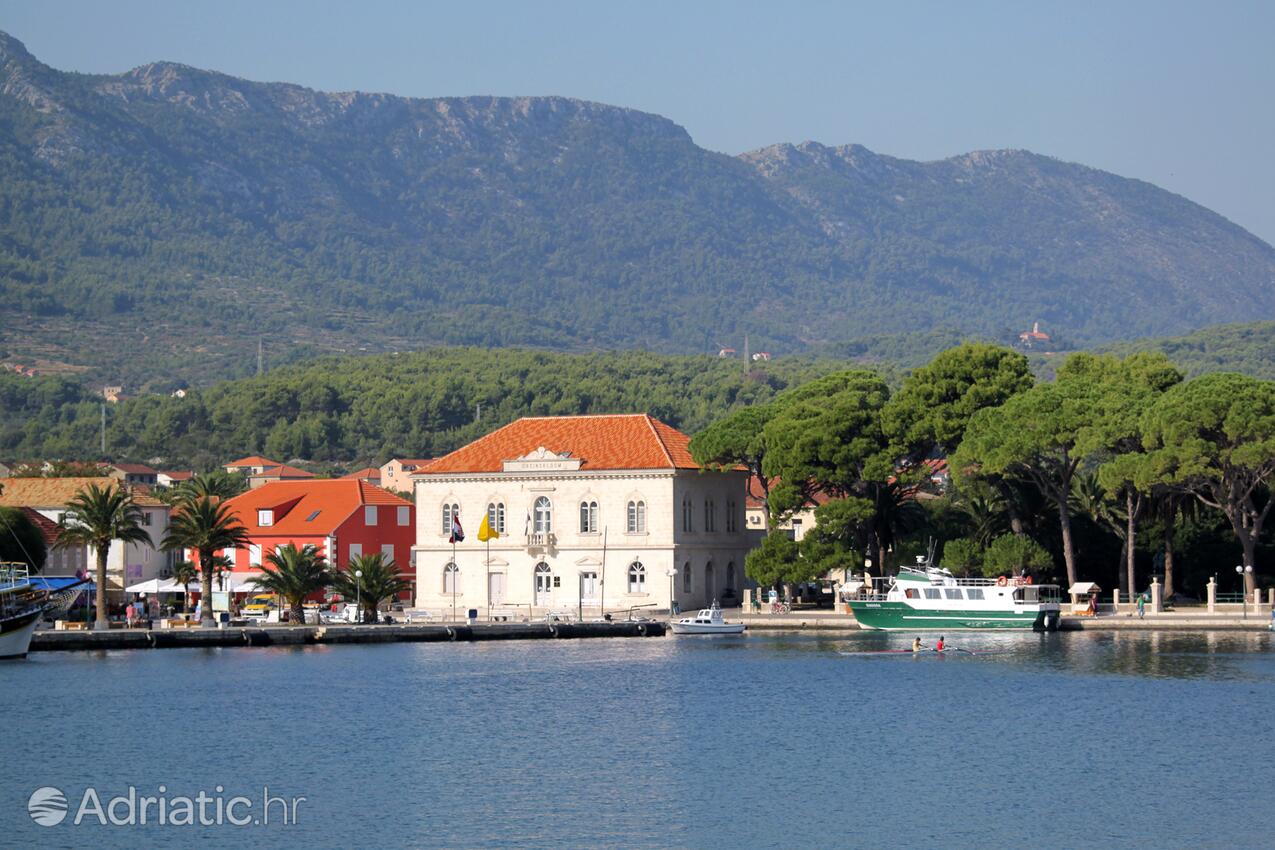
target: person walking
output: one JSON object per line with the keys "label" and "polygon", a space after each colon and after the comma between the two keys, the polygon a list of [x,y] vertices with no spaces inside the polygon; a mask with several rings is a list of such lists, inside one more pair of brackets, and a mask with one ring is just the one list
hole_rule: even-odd
{"label": "person walking", "polygon": [[1145,594],[1139,594],[1137,598],[1137,612],[1139,619],[1143,619],[1145,614]]}

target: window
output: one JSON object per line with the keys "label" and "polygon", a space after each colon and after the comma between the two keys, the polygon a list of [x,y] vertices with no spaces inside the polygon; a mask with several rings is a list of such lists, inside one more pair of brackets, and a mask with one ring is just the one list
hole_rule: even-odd
{"label": "window", "polygon": [[960,588],[947,588],[944,592],[946,598],[949,599],[958,600],[962,598],[962,594]]}
{"label": "window", "polygon": [[384,557],[384,561],[387,563],[395,561],[394,552],[394,545],[389,543],[381,545],[381,551]]}
{"label": "window", "polygon": [[935,588],[924,588],[924,594],[926,599],[940,599],[940,593],[939,589]]}
{"label": "window", "polygon": [[983,600],[984,598],[983,590],[980,588],[969,588],[966,590],[967,598],[971,600]]}
{"label": "window", "polygon": [[628,593],[641,593],[645,592],[645,580],[646,574],[644,566],[640,562],[636,561],[630,565],[628,572]]}
{"label": "window", "polygon": [[683,590],[688,593],[692,591],[693,582],[691,562],[688,561],[683,564]]}
{"label": "window", "polygon": [[443,594],[454,594],[458,592],[458,585],[459,569],[455,563],[449,563],[444,567],[443,576]]}
{"label": "window", "polygon": [[646,507],[644,501],[638,500],[636,501],[629,501],[627,505],[627,523],[626,527],[628,533],[646,533]]}
{"label": "window", "polygon": [[684,532],[693,532],[693,509],[689,498],[684,498],[682,504],[682,527]]}
{"label": "window", "polygon": [[535,499],[533,516],[534,530],[537,533],[548,533],[552,531],[552,508],[550,500],[546,497],[542,496]]}
{"label": "window", "polygon": [[397,525],[401,527],[410,526],[410,507],[406,506],[399,506],[397,509]]}
{"label": "window", "polygon": [[704,505],[704,531],[711,532],[715,531],[715,506],[713,500],[705,500]]}
{"label": "window", "polygon": [[442,510],[442,534],[445,536],[450,536],[452,532],[453,520],[459,516],[459,505],[455,503],[450,504],[444,504]]}
{"label": "window", "polygon": [[349,545],[349,559],[353,559],[362,556],[363,552],[362,545],[361,543],[353,543]]}
{"label": "window", "polygon": [[580,503],[580,533],[585,534],[597,533],[598,529],[598,504],[595,500]]}
{"label": "window", "polygon": [[273,509],[258,509],[258,525],[262,527],[273,526]]}
{"label": "window", "polygon": [[789,531],[789,539],[796,541],[800,541],[802,537],[803,524],[801,519],[793,519],[791,522],[791,527]]}
{"label": "window", "polygon": [[498,534],[505,534],[505,505],[502,503],[489,503],[487,507],[487,517],[489,528]]}
{"label": "window", "polygon": [[910,599],[915,598],[920,598],[920,595],[915,588],[907,588],[905,591],[905,597]]}
{"label": "window", "polygon": [[367,505],[364,509],[364,524],[368,526],[374,526],[378,524],[378,515],[377,506],[373,505]]}
{"label": "window", "polygon": [[249,564],[253,566],[260,566],[262,563],[262,546],[259,544],[249,544]]}
{"label": "window", "polygon": [[306,522],[311,522],[315,520],[321,513],[321,509],[312,512],[306,517]]}
{"label": "window", "polygon": [[733,597],[735,593],[736,573],[736,567],[734,562],[729,562],[726,570],[726,574],[724,596]]}
{"label": "window", "polygon": [[729,533],[734,533],[738,531],[737,516],[737,503],[732,500],[728,500],[726,504],[726,531]]}

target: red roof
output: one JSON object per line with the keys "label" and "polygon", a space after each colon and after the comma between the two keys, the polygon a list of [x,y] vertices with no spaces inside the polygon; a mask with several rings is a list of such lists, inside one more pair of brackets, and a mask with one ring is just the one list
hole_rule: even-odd
{"label": "red roof", "polygon": [[[767,505],[764,495],[765,491],[761,487],[760,479],[754,475],[750,475],[746,492],[745,501],[746,507],[750,509],[765,509]],[[814,506],[820,506],[830,501],[830,497],[822,491],[816,491],[810,496]],[[773,489],[781,483],[781,479],[777,476],[769,480],[769,488]]]}
{"label": "red roof", "polygon": [[[326,536],[338,527],[361,506],[378,505],[411,507],[412,503],[384,489],[360,480],[348,479],[325,479],[321,480],[271,482],[230,499],[227,503],[251,536]],[[274,510],[274,522],[268,526],[258,525],[258,511],[266,509]]]}
{"label": "red roof", "polygon": [[163,475],[174,481],[180,481],[191,480],[194,476],[194,472],[190,471],[161,471],[159,474]]}
{"label": "red roof", "polygon": [[523,457],[543,447],[557,454],[568,453],[570,457],[582,459],[581,469],[590,470],[623,469],[699,469],[689,452],[687,435],[646,414],[557,417],[530,417],[517,420],[437,460],[416,474],[500,472],[505,461]]}
{"label": "red roof", "polygon": [[156,471],[148,466],[140,464],[122,463],[112,464],[114,469],[127,474],[156,474]]}
{"label": "red roof", "polygon": [[361,480],[374,479],[379,480],[381,476],[379,468],[371,467],[367,467],[345,475],[340,477],[344,479],[357,479]]}
{"label": "red roof", "polygon": [[397,459],[400,465],[405,469],[410,468],[418,470],[423,467],[433,463],[437,458],[425,458],[423,459]]}
{"label": "red roof", "polygon": [[39,529],[47,547],[52,548],[57,541],[60,529],[57,524],[34,509],[29,507],[23,507],[18,509]]}
{"label": "red roof", "polygon": [[259,456],[250,456],[225,464],[228,467],[267,467],[282,466],[279,462],[275,461]]}
{"label": "red roof", "polygon": [[290,479],[313,478],[317,477],[312,473],[298,468],[285,465],[276,465],[265,469],[259,473],[252,474],[250,478],[269,478]]}

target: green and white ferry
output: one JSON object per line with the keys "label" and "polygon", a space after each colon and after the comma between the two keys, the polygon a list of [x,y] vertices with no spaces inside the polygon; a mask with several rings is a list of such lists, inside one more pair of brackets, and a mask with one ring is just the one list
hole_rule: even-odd
{"label": "green and white ferry", "polygon": [[893,579],[877,579],[879,583],[889,583],[884,593],[868,588],[846,600],[861,628],[887,630],[1031,629],[1038,631],[1054,630],[1058,627],[1061,608],[1060,586],[1034,583],[1030,577],[956,578],[949,570],[930,565],[924,556],[919,556],[917,567],[902,567]]}

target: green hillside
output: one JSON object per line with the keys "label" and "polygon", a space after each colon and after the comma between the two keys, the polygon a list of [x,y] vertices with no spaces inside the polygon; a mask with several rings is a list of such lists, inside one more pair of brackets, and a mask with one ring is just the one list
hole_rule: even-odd
{"label": "green hillside", "polygon": [[295,85],[252,82],[167,62],[112,76],[65,73],[43,65],[15,39],[0,33],[0,344],[8,361],[87,370],[87,379],[135,388],[247,374],[263,337],[277,362],[292,354],[416,351],[439,344],[597,351],[627,348],[703,354],[725,345],[792,355],[946,328],[1004,341],[1036,320],[1072,346],[1275,315],[1275,250],[1218,215],[1152,185],[1022,151],[979,152],[928,163],[900,160],[855,146],[777,145],[735,157],[700,149],[682,128],[657,115],[561,97],[407,99],[383,94],[315,92]]}

